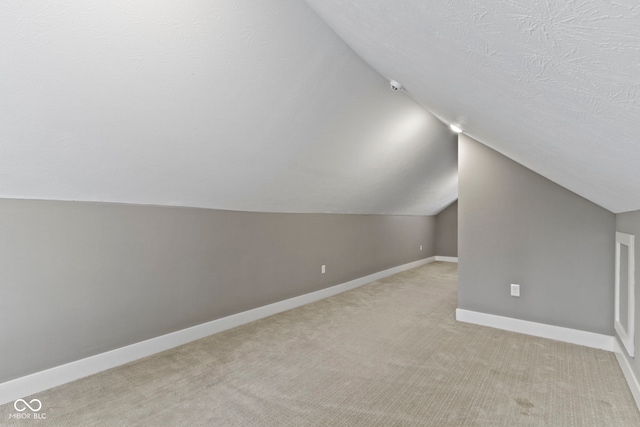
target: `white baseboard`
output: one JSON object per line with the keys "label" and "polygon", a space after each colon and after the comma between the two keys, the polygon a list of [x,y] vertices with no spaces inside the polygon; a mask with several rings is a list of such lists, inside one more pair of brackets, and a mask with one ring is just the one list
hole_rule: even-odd
{"label": "white baseboard", "polygon": [[456,309],[456,320],[460,321],[509,331],[571,343],[614,352],[615,350],[615,337],[606,335],[556,326],[478,312],[461,309]]}
{"label": "white baseboard", "polygon": [[433,262],[436,257],[430,257],[382,271],[338,285],[236,314],[130,345],[32,374],[0,384],[0,405],[115,367],[227,330],[251,322],[347,291],[394,274]]}
{"label": "white baseboard", "polygon": [[456,263],[458,262],[458,257],[440,256],[436,256],[435,259],[435,261],[451,262]]}
{"label": "white baseboard", "polygon": [[623,353],[622,348],[616,339],[616,348],[615,355],[627,383],[637,406],[640,411],[640,383],[627,358]]}

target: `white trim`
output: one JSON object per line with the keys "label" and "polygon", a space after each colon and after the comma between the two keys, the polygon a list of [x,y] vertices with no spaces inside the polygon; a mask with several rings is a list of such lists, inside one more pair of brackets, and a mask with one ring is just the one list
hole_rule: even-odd
{"label": "white trim", "polygon": [[[635,236],[630,234],[616,232],[615,263],[615,272],[614,293],[615,297],[614,312],[614,328],[618,335],[628,354],[634,358],[635,298],[635,256],[634,252],[635,242]],[[620,259],[621,245],[628,246],[627,275],[627,320],[626,325],[621,322],[620,315],[621,302],[620,287],[620,278],[621,274],[620,269]]]}
{"label": "white trim", "polygon": [[609,351],[615,351],[615,337],[606,335],[551,325],[517,319],[495,315],[460,309],[456,309],[456,320],[505,330],[515,332],[576,344]]}
{"label": "white trim", "polygon": [[9,381],[0,384],[0,405],[112,368],[236,327],[257,320],[341,293],[400,272],[433,262],[436,257],[430,257],[385,270],[341,284],[236,314],[116,349]]}
{"label": "white trim", "polygon": [[457,263],[458,261],[458,257],[440,256],[436,256],[435,259],[437,261],[450,262]]}
{"label": "white trim", "polygon": [[615,353],[616,358],[622,371],[630,390],[637,406],[640,411],[640,383],[631,366],[626,356],[622,353],[622,349],[616,340],[617,351]]}

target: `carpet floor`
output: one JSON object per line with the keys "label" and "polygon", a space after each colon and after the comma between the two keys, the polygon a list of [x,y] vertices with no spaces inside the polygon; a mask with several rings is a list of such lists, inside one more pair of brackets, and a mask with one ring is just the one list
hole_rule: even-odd
{"label": "carpet floor", "polygon": [[31,396],[41,401],[45,420],[14,420],[8,416],[15,411],[12,404],[0,406],[0,424],[56,426],[515,426],[640,426],[640,416],[613,353],[454,321],[457,279],[456,264],[438,262],[407,271],[342,294],[280,314]]}

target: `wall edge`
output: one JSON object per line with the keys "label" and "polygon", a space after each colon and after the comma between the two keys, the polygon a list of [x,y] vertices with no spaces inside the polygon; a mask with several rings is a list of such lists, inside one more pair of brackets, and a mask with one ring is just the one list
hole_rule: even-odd
{"label": "wall edge", "polygon": [[584,346],[608,351],[615,352],[615,337],[607,335],[574,329],[528,321],[462,309],[458,308],[456,311],[456,320],[462,322],[491,327],[508,331],[530,335]]}
{"label": "wall edge", "polygon": [[440,256],[436,256],[434,261],[450,262],[454,263],[458,263],[458,257]]}
{"label": "wall edge", "polygon": [[638,378],[635,374],[628,360],[624,355],[621,347],[617,340],[615,342],[615,356],[623,374],[638,409],[640,412],[640,382]]}

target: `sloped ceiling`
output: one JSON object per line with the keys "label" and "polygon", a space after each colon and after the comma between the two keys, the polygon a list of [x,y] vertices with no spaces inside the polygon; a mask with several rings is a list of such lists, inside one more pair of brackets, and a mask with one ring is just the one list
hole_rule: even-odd
{"label": "sloped ceiling", "polygon": [[404,84],[411,96],[445,122],[459,123],[465,133],[574,192],[616,213],[640,209],[640,4],[635,0],[602,1],[598,0],[462,0],[440,1],[408,0],[404,1],[380,0],[348,2],[336,0],[306,0],[367,63],[384,75]]}
{"label": "sloped ceiling", "polygon": [[[90,2],[83,0],[0,1],[0,197],[114,202],[202,207],[248,211],[434,214],[457,198],[456,138],[447,127],[406,94],[392,92],[386,80],[362,60],[303,2],[282,0],[239,0],[231,1],[157,0]],[[357,8],[352,17],[359,21]]]}

